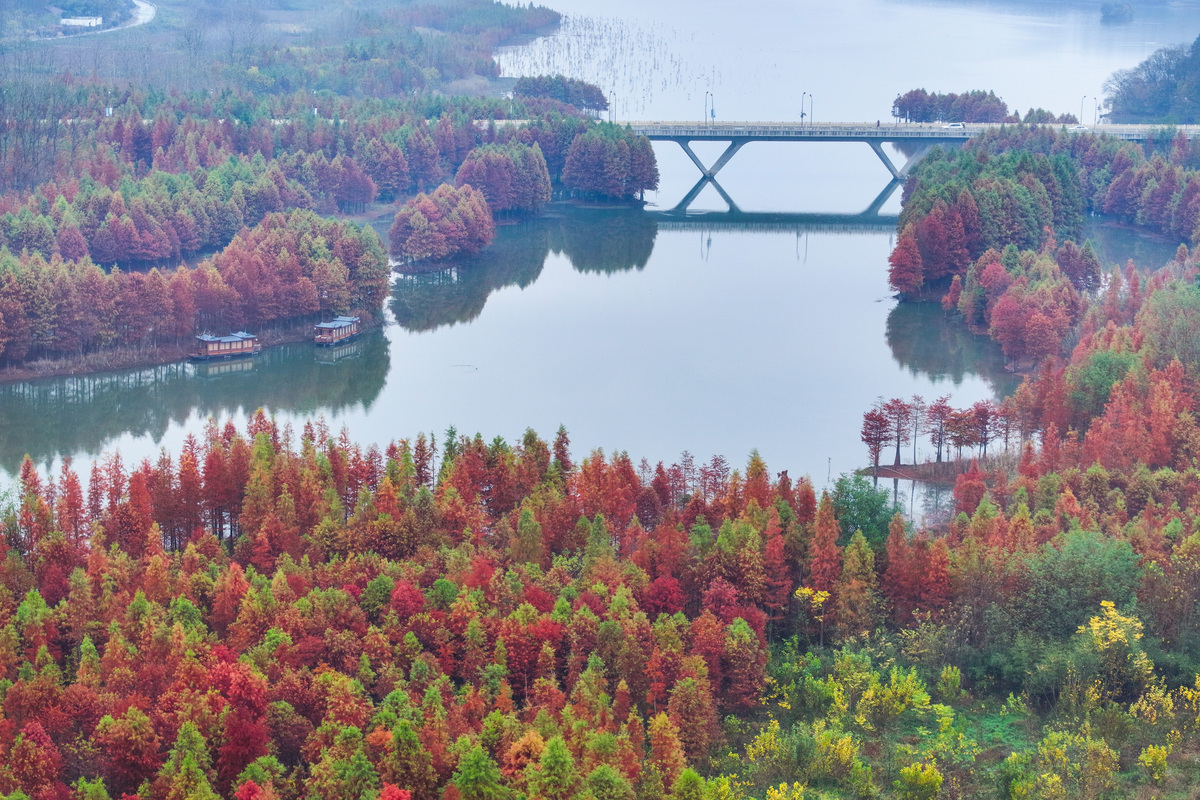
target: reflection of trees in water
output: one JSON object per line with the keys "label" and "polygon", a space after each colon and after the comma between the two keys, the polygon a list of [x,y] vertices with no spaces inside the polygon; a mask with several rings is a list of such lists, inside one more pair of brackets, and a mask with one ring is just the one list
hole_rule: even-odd
{"label": "reflection of trees in water", "polygon": [[1122,267],[1131,259],[1143,271],[1157,270],[1174,258],[1179,241],[1159,234],[1113,222],[1101,221],[1088,225],[1085,232],[1105,270],[1115,264]]}
{"label": "reflection of trees in water", "polygon": [[948,519],[952,516],[954,507],[953,487],[941,484],[929,483],[919,483],[917,490],[920,494],[920,502],[921,510],[926,526],[931,526]]}
{"label": "reflection of trees in water", "polygon": [[518,225],[499,227],[493,244],[476,257],[445,269],[398,276],[392,289],[391,311],[402,328],[414,331],[429,331],[445,325],[471,321],[478,317],[491,293],[506,286],[515,285],[524,288],[537,280],[550,250],[550,228],[559,220],[538,219]]}
{"label": "reflection of trees in water", "polygon": [[174,363],[163,366],[93,375],[56,378],[0,386],[0,468],[14,474],[26,452],[38,463],[49,463],[56,455],[81,452],[97,454],[115,438],[125,434],[161,439],[172,423],[183,423],[194,411],[205,416],[227,417],[241,409],[251,411],[261,406],[276,412],[303,414],[318,412],[335,413],[358,405],[369,408],[381,391],[389,369],[388,341],[378,330],[345,347],[328,350],[301,343],[266,349],[258,358],[207,364]]}
{"label": "reflection of trees in water", "polygon": [[549,253],[564,254],[577,271],[608,273],[644,268],[648,262],[657,234],[657,223],[638,208],[596,209],[568,209],[560,216],[541,218],[517,225],[500,227],[493,245],[475,258],[445,269],[399,276],[392,289],[391,309],[399,324],[407,330],[426,331],[461,322],[469,322],[478,317],[492,292],[512,284],[524,288],[538,279]]}
{"label": "reflection of trees in water", "polygon": [[555,243],[555,250],[563,252],[570,260],[574,268],[581,272],[611,273],[633,269],[644,269],[653,249],[657,233],[657,222],[639,209],[622,208],[596,212],[585,218],[566,218],[561,221]]}
{"label": "reflection of trees in water", "polygon": [[977,375],[987,381],[998,396],[1007,396],[1017,389],[1021,378],[1005,370],[1005,360],[999,346],[986,337],[973,334],[965,326],[951,321],[938,304],[933,302],[901,302],[890,312],[887,322],[887,340],[894,359],[914,375],[925,375],[935,381],[948,379],[958,386],[967,374]]}

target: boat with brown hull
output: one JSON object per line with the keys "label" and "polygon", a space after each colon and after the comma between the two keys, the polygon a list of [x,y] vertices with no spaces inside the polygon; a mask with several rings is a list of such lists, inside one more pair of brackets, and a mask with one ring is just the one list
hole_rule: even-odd
{"label": "boat with brown hull", "polygon": [[326,347],[333,347],[355,340],[361,333],[361,317],[337,316],[332,321],[317,323],[314,330],[314,341],[317,346]]}
{"label": "boat with brown hull", "polygon": [[203,334],[196,336],[196,350],[189,355],[190,359],[198,361],[209,361],[251,357],[258,355],[262,349],[262,345],[256,335],[244,331],[240,331],[226,336],[216,336],[209,334]]}

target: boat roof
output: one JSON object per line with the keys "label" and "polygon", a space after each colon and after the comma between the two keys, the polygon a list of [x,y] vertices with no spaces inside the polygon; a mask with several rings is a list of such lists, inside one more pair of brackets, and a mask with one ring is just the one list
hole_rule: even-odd
{"label": "boat roof", "polygon": [[210,334],[202,334],[195,337],[199,340],[205,342],[237,342],[257,338],[256,335],[243,331],[239,331],[226,336],[214,336]]}
{"label": "boat roof", "polygon": [[328,329],[340,329],[360,321],[360,317],[353,317],[339,316],[330,321],[316,324],[315,328]]}

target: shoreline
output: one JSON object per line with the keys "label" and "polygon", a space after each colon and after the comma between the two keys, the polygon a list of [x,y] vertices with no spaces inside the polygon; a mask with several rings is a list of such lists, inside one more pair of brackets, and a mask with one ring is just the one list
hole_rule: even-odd
{"label": "shoreline", "polygon": [[[190,361],[188,348],[182,345],[175,344],[145,348],[112,350],[76,358],[53,361],[39,361],[19,366],[0,368],[0,385],[52,378],[76,376],[129,369],[136,369],[160,366],[182,361]],[[277,331],[257,335],[264,349],[311,340],[313,323],[303,323]],[[382,316],[377,321],[372,314],[371,319],[362,327],[362,334],[383,326]]]}
{"label": "shoreline", "polygon": [[878,469],[869,466],[856,470],[855,474],[868,477],[896,479],[951,486],[955,484],[958,475],[966,471],[960,468],[958,461],[944,461],[940,462],[928,462],[921,464],[879,465]]}
{"label": "shoreline", "polygon": [[[148,348],[114,349],[69,359],[43,360],[0,368],[0,385],[34,380],[158,366],[188,359],[189,351],[186,345],[172,344]],[[264,348],[298,342],[311,337],[312,323],[302,323],[294,329],[257,334]],[[425,273],[463,265],[464,260],[435,262],[425,261],[406,264],[392,261],[389,253],[389,272],[395,275],[409,275]],[[389,214],[391,203],[381,203],[356,214],[333,214],[326,217],[369,227]],[[553,200],[530,219],[555,215],[551,208],[622,208],[639,207],[640,203],[589,204],[574,198]],[[383,325],[383,316],[366,313],[370,321],[364,327],[364,331]],[[511,218],[499,222],[505,225],[515,225],[527,220]]]}

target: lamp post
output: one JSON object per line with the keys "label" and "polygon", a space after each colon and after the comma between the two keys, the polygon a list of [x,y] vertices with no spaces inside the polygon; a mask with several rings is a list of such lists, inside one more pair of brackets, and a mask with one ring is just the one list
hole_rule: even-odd
{"label": "lamp post", "polygon": [[1078,122],[1083,125],[1083,112],[1084,102],[1087,98],[1086,94],[1081,100],[1081,109]]}
{"label": "lamp post", "polygon": [[710,120],[715,125],[715,94],[711,94],[712,100],[709,110]]}
{"label": "lamp post", "polygon": [[705,95],[705,106],[702,118],[702,123],[707,123],[708,119],[708,105],[710,94],[710,92],[706,90]]}
{"label": "lamp post", "polygon": [[803,126],[805,117],[805,100],[807,95],[806,91],[802,92],[801,113],[801,126]]}
{"label": "lamp post", "polygon": [[813,95],[809,94],[808,98],[809,104],[809,122],[810,128],[814,124],[813,101]]}

